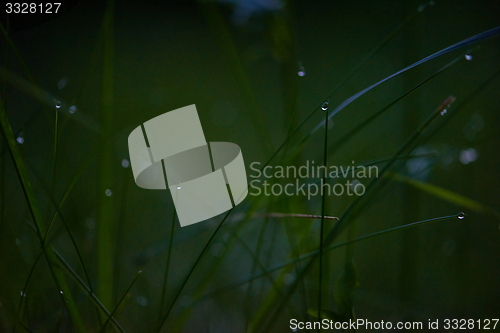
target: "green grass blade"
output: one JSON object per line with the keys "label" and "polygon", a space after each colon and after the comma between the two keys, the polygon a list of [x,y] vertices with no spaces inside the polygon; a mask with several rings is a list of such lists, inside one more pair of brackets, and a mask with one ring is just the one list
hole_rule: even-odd
{"label": "green grass blade", "polygon": [[171,225],[170,236],[168,248],[167,253],[167,257],[165,269],[163,285],[160,306],[160,320],[161,318],[161,314],[163,313],[165,298],[166,291],[168,284],[168,277],[170,265],[170,261],[172,249],[172,244],[173,242],[175,229],[176,213],[175,208],[174,210]]}
{"label": "green grass blade", "polygon": [[115,315],[127,296],[129,292],[139,277],[142,273],[142,270],[138,272],[125,291],[117,304],[111,313],[106,320],[100,331],[101,333],[105,332],[105,327],[106,329],[107,325],[112,318],[114,318]]}
{"label": "green grass blade", "polygon": [[[396,231],[416,227],[422,225],[440,221],[456,219],[458,218],[459,214],[456,214],[428,219],[399,226],[382,230],[380,231],[365,235],[346,241],[327,246],[323,249],[326,251],[330,251],[368,239],[377,237]],[[237,288],[244,284],[256,279],[262,278],[265,274],[269,274],[280,270],[286,267],[308,259],[311,259],[319,254],[319,250],[316,250],[285,262],[266,269],[266,271],[253,275],[248,278],[228,284],[203,296],[203,299],[212,297],[212,295],[223,292],[227,290]]]}
{"label": "green grass blade", "polygon": [[[33,272],[43,252],[43,247],[49,244],[48,239],[53,225],[56,219],[59,215],[62,207],[72,190],[75,185],[80,178],[82,174],[87,168],[90,163],[93,159],[92,158],[96,154],[89,154],[88,158],[85,159],[86,162],[82,164],[76,174],[72,179],[61,199],[57,205],[55,210],[52,216],[40,246],[40,251],[28,275],[28,277],[24,285],[23,291],[26,291],[33,275]],[[67,231],[73,246],[74,247],[85,274],[90,289],[92,290],[91,281],[87,270],[80,252],[76,244],[76,242],[67,225],[64,218],[61,215],[61,219],[66,230]],[[23,302],[25,298],[21,296],[21,298],[18,309],[18,314],[20,315],[22,307]],[[36,172],[33,170],[33,171],[36,177]]]}
{"label": "green grass blade", "polygon": [[120,332],[124,332],[123,328],[119,324],[114,318],[112,318],[110,313],[105,306],[100,300],[85,283],[81,278],[65,260],[54,248],[53,250],[63,269],[76,283],[90,298],[90,299],[94,304],[100,311],[101,313],[107,317],[111,317],[111,321],[113,322],[115,328]]}
{"label": "green grass blade", "polygon": [[[324,226],[326,211],[326,193],[322,191],[321,213],[320,230],[319,255],[319,260],[318,301],[318,314],[319,316],[318,321],[321,321],[321,315],[323,292],[323,252],[324,230]],[[324,141],[323,164],[325,168],[324,174],[322,180],[323,184],[326,183],[328,163],[328,104],[327,102],[322,106],[322,110],[325,111],[325,120]],[[326,110],[324,109],[326,103]]]}
{"label": "green grass blade", "polygon": [[[11,127],[1,100],[0,101],[0,123],[2,133],[5,139],[23,190],[26,199],[28,203],[29,210],[33,219],[38,237],[42,245],[45,235],[45,228],[34,192],[30,182],[26,168],[20,152],[17,146]],[[76,329],[80,332],[84,332],[85,328],[83,321],[65,281],[64,277],[58,269],[53,266],[56,261],[54,254],[50,249],[46,249],[42,246],[53,277],[58,289],[66,293],[65,298],[65,304],[71,317]]]}
{"label": "green grass blade", "polygon": [[[440,106],[430,114],[427,118],[405,142],[400,147],[394,154],[390,161],[383,167],[379,174],[379,178],[377,178],[368,184],[365,191],[365,196],[356,198],[347,208],[340,217],[339,223],[335,224],[332,229],[326,237],[325,244],[330,244],[345,226],[347,218],[357,206],[361,204],[368,197],[366,194],[372,191],[382,177],[393,165],[395,159],[396,159],[411,146],[430,125],[440,116],[441,106]],[[269,308],[262,311],[266,313],[266,317],[259,318],[256,327],[260,327],[264,331],[269,330],[273,323],[275,317],[284,304],[297,286],[297,280],[303,276],[310,268],[315,258],[315,256],[310,259],[300,273],[298,277],[290,287],[283,298],[278,301],[278,306],[274,305],[272,309]]]}
{"label": "green grass blade", "polygon": [[390,178],[409,185],[421,191],[432,195],[436,197],[446,201],[457,205],[461,207],[468,208],[477,212],[493,216],[498,219],[500,219],[500,213],[487,206],[484,205],[479,202],[451,191],[435,185],[417,180],[400,174],[394,173],[390,173],[386,175]]}
{"label": "green grass blade", "polygon": [[[290,131],[287,137],[284,141],[274,152],[263,166],[263,168],[268,165],[291,140],[299,131],[312,117],[319,110],[320,110],[323,103],[333,97],[344,85],[348,81],[357,74],[360,69],[376,54],[386,45],[409,23],[422,11],[416,11],[405,19],[405,20],[390,33],[378,44],[358,63],[354,69],[350,71],[348,75],[335,86],[335,88],[324,97],[319,104],[315,106],[303,120],[294,129]],[[423,9],[427,7],[426,5]]]}
{"label": "green grass blade", "polygon": [[197,265],[200,261],[203,256],[206,252],[208,248],[215,236],[218,232],[226,220],[233,210],[234,209],[230,209],[226,214],[217,227],[207,242],[194,263],[191,267],[190,270],[183,281],[172,301],[159,326],[157,331],[160,332],[171,311],[182,291]]}
{"label": "green grass blade", "polygon": [[[466,47],[487,39],[499,36],[500,34],[500,27],[496,27],[463,40],[426,57],[408,66],[373,84],[348,98],[340,104],[329,114],[329,119],[342,110],[354,101],[369,91],[380,85],[405,72],[426,62],[461,48]],[[312,133],[316,132],[320,127],[324,125],[324,121],[322,121],[310,132]]]}

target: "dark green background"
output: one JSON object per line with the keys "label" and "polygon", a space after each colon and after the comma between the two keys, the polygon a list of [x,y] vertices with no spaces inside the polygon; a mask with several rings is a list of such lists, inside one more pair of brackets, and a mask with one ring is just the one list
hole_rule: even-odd
{"label": "dark green background", "polygon": [[[168,192],[144,190],[134,184],[131,169],[120,165],[128,157],[127,136],[134,127],[160,114],[190,104],[196,104],[207,141],[227,141],[240,145],[247,168],[254,161],[265,163],[296,125],[314,109],[318,110],[271,165],[283,165],[285,157],[297,154],[292,163],[300,167],[307,160],[323,161],[323,129],[314,134],[303,147],[297,141],[325,117],[317,106],[378,44],[422,4],[418,1],[289,1],[283,10],[261,12],[239,26],[231,20],[233,5],[210,2],[173,1],[116,1],[106,22],[104,1],[74,3],[53,19],[24,30],[19,18],[10,18],[13,30],[1,36],[2,98],[14,135],[21,131],[25,141],[19,147],[46,223],[70,182],[84,164],[84,171],[60,211],[75,239],[98,298],[104,292],[104,305],[112,310],[139,269],[143,271],[116,317],[126,332],[155,332],[166,309],[160,309],[174,204]],[[373,321],[423,321],[450,318],[494,318],[499,316],[500,232],[498,214],[481,212],[393,180],[382,185],[358,212],[345,218],[351,234],[343,232],[337,241],[421,220],[466,212],[466,220],[453,219],[392,233],[358,243],[347,252],[343,248],[328,253],[324,262],[323,307],[335,311],[334,288],[347,257],[353,256],[360,279],[354,299],[355,316]],[[425,163],[428,169],[421,174],[409,174],[405,160],[390,170],[435,185],[499,211],[499,204],[500,80],[497,75],[486,86],[481,85],[499,70],[499,38],[482,42],[474,49],[472,61],[462,60],[412,93],[338,147],[337,140],[357,125],[466,50],[456,51],[424,64],[372,90],[336,115],[329,133],[329,165],[358,165],[389,158],[450,93],[458,99],[413,145],[434,156],[410,160]],[[204,332],[287,331],[289,319],[314,320],[307,310],[317,308],[318,280],[317,263],[300,278],[299,286],[281,308],[279,298],[269,298],[273,289],[265,277],[232,289],[224,287],[261,271],[248,252],[256,253],[267,268],[318,248],[320,220],[248,217],[254,197],[250,195],[224,222],[181,293],[162,331]],[[500,4],[496,1],[459,1],[437,1],[405,26],[329,99],[330,109],[358,91],[424,57],[468,37],[500,25]],[[0,303],[0,331],[12,331],[22,290],[40,247],[19,181],[2,136],[1,142]],[[74,331],[44,259],[35,268],[21,319],[34,331]],[[179,287],[224,215],[186,228],[175,227],[165,304],[172,303]],[[321,197],[309,201],[303,197],[280,197],[276,204],[267,198],[256,206],[258,212],[321,214]],[[50,241],[83,278],[83,271],[60,217],[52,228]],[[100,331],[98,317],[86,295],[68,279],[88,331]],[[353,197],[328,197],[326,215],[341,216]],[[58,115],[59,138],[54,189],[50,190],[52,181],[55,111]],[[291,286],[283,282],[296,277],[295,269],[270,274],[281,291]],[[460,151],[472,148],[479,153],[476,162],[461,164]],[[272,322],[260,323],[258,312],[277,309],[277,317],[262,315]],[[104,252],[110,254],[106,273],[98,263]],[[299,62],[305,67],[306,76],[298,77]],[[64,77],[68,84],[60,90],[57,83]],[[72,115],[68,110],[73,104],[79,109]],[[54,100],[62,101],[60,110],[54,107]],[[105,196],[104,189],[111,188],[113,196]],[[327,232],[336,222],[326,221]]]}

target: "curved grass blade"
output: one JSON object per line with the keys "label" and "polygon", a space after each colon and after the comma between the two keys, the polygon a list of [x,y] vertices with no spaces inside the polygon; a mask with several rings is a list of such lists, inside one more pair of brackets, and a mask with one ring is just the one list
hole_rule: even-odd
{"label": "curved grass blade", "polygon": [[347,82],[358,73],[358,72],[367,62],[396,36],[402,29],[422,12],[429,5],[423,5],[420,10],[417,9],[414,13],[410,15],[367,54],[367,56],[361,60],[351,72],[342,80],[335,87],[328,95],[323,98],[321,103],[312,109],[310,113],[304,118],[294,130],[290,131],[287,137],[284,141],[270,157],[267,162],[263,166],[263,168],[268,165],[281,150],[288,144],[291,139],[312,117],[321,107],[324,101],[333,97],[343,86]]}
{"label": "curved grass blade", "polygon": [[[396,231],[414,227],[425,224],[446,220],[457,219],[462,213],[451,215],[428,219],[403,225],[386,229],[376,232],[358,237],[354,239],[324,247],[324,251],[329,251],[372,238]],[[244,284],[256,279],[261,278],[266,274],[273,273],[286,267],[311,258],[319,254],[319,250],[316,250],[278,265],[266,269],[266,272],[261,272],[243,280],[237,281],[213,291],[203,296],[201,299],[211,298],[215,294],[239,287]]]}
{"label": "curved grass blade", "polygon": [[[365,196],[356,198],[346,209],[340,217],[340,222],[334,225],[333,228],[327,236],[325,242],[327,244],[331,243],[344,227],[346,223],[346,218],[354,209],[357,206],[365,200],[366,196],[378,183],[381,178],[389,169],[393,164],[395,159],[399,156],[414,143],[414,142],[437,118],[440,114],[441,108],[441,104],[437,109],[432,112],[428,117],[406,141],[399,148],[388,163],[383,167],[379,174],[379,178],[376,178],[366,186]],[[272,309],[263,309],[262,313],[263,315],[271,314],[266,318],[262,317],[258,319],[256,327],[263,327],[269,330],[277,313],[290,296],[297,285],[296,279],[292,284],[283,298],[278,301],[279,304]],[[308,269],[309,270],[316,257],[314,255],[305,265],[299,275],[300,279]]]}
{"label": "curved grass blade", "polygon": [[387,177],[401,182],[409,185],[419,190],[459,206],[468,208],[477,212],[493,216],[498,219],[500,219],[500,213],[496,211],[489,207],[469,198],[432,184],[424,182],[408,177],[395,173],[388,173]]}
{"label": "curved grass blade", "polygon": [[[349,140],[357,133],[359,133],[363,129],[388,110],[393,106],[417,89],[437,76],[446,70],[450,68],[459,61],[464,59],[463,55],[462,55],[454,59],[431,75],[407,91],[390,103],[382,108],[371,116],[367,118],[337,140],[330,147],[329,154],[332,154],[345,144]],[[308,135],[303,139],[307,139]],[[468,55],[472,52],[467,52]]]}
{"label": "curved grass blade", "polygon": [[[461,41],[424,58],[400,70],[377,82],[355,94],[347,99],[339,105],[329,114],[329,118],[332,117],[362,95],[383,83],[409,70],[435,58],[446,54],[453,51],[479,42],[500,35],[500,27],[496,27]],[[325,121],[322,121],[310,132],[313,133],[323,126]]]}

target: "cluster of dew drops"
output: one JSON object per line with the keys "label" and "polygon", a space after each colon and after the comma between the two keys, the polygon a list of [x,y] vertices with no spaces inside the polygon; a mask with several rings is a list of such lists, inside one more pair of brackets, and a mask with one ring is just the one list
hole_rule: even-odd
{"label": "cluster of dew drops", "polygon": [[[298,76],[302,77],[306,75],[305,69],[302,64],[303,63],[299,62],[298,73],[297,71]],[[329,104],[328,102],[324,102],[321,106],[321,110],[326,112],[329,108]],[[466,214],[462,212],[461,212],[457,214],[457,219],[462,220],[465,218]],[[474,57],[470,54],[466,54],[464,57],[466,60],[471,61]],[[447,110],[446,106],[441,112],[441,116],[442,115],[446,114]],[[181,187],[180,184],[177,188],[178,190],[182,188]]]}

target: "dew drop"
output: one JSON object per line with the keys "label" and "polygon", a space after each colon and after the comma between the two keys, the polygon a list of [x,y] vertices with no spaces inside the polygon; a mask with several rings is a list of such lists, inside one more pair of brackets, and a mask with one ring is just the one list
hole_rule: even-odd
{"label": "dew drop", "polygon": [[461,212],[457,214],[457,218],[461,220],[463,220],[465,217],[465,213]]}
{"label": "dew drop", "polygon": [[130,163],[127,159],[123,159],[121,163],[122,167],[127,168],[129,167]]}
{"label": "dew drop", "polygon": [[306,75],[305,68],[301,65],[299,65],[298,73],[297,71],[298,76],[302,77]]}
{"label": "dew drop", "polygon": [[441,112],[440,114],[443,116],[444,115],[447,113],[447,108],[444,108]]}
{"label": "dew drop", "polygon": [[62,290],[58,291],[61,293],[59,294],[63,294],[63,291]]}
{"label": "dew drop", "polygon": [[69,113],[73,114],[77,111],[77,107],[76,105],[72,105],[71,107],[70,105],[69,112]]}
{"label": "dew drop", "polygon": [[23,144],[24,142],[23,132],[21,130],[17,135],[16,140],[19,144]]}
{"label": "dew drop", "polygon": [[20,296],[22,297],[26,297],[26,293],[25,292],[21,290],[20,292]]}
{"label": "dew drop", "polygon": [[474,148],[470,148],[468,149],[463,150],[460,152],[460,156],[459,158],[461,163],[465,165],[475,161],[478,157],[478,153]]}
{"label": "dew drop", "polygon": [[473,59],[473,56],[469,54],[467,54],[463,57],[465,57],[465,59],[469,61]]}
{"label": "dew drop", "polygon": [[55,104],[56,108],[61,108],[61,102],[60,101],[56,101]]}
{"label": "dew drop", "polygon": [[177,186],[177,190],[180,190],[181,188],[181,186]]}
{"label": "dew drop", "polygon": [[108,195],[108,197],[112,196],[113,193],[112,192],[110,189],[106,189],[105,193],[107,197]]}
{"label": "dew drop", "polygon": [[321,108],[323,111],[327,111],[329,107],[329,106],[328,102],[324,102],[321,107]]}

